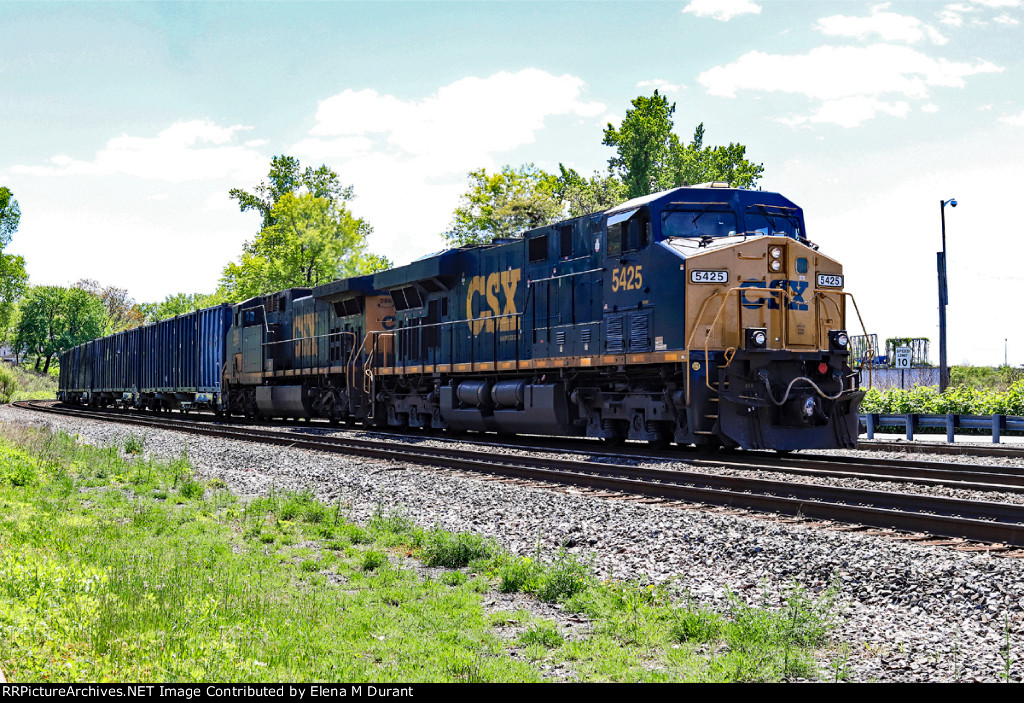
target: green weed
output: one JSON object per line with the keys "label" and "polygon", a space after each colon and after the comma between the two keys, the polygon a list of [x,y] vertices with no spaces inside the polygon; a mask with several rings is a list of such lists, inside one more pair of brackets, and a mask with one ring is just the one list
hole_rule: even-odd
{"label": "green weed", "polygon": [[125,438],[123,442],[123,449],[126,454],[135,455],[141,454],[144,448],[146,440],[145,435],[137,435],[133,434]]}
{"label": "green weed", "polygon": [[435,528],[424,533],[422,538],[421,555],[427,566],[441,566],[449,568],[461,568],[478,559],[485,559],[498,551],[495,543],[480,536],[468,533],[455,534],[441,529]]}
{"label": "green weed", "polygon": [[557,626],[553,623],[549,622],[545,622],[531,627],[519,635],[518,640],[522,645],[539,645],[548,648],[555,648],[560,646],[564,643],[564,639],[559,632]]}

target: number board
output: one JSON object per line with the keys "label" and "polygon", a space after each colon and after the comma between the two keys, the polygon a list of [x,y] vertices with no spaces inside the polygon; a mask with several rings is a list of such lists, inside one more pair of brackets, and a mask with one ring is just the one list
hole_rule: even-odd
{"label": "number board", "polygon": [[843,276],[838,274],[817,274],[817,287],[824,287],[843,288]]}
{"label": "number board", "polygon": [[694,270],[690,272],[691,283],[727,283],[729,279],[729,272],[726,270]]}

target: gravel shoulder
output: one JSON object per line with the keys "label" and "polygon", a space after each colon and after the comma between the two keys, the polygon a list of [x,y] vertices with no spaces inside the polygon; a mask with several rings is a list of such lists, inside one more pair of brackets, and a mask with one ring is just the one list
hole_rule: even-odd
{"label": "gravel shoulder", "polygon": [[[779,603],[795,581],[814,593],[839,579],[841,619],[833,651],[822,652],[823,671],[829,661],[845,664],[852,681],[991,681],[1024,679],[1024,560],[961,551],[724,510],[602,498],[583,491],[528,487],[405,465],[152,430],[146,432],[146,451],[169,457],[186,451],[201,477],[222,479],[236,495],[262,495],[273,489],[311,490],[323,501],[341,505],[355,521],[367,521],[375,511],[401,511],[420,524],[488,535],[518,553],[554,552],[563,545],[590,560],[603,578],[667,581],[713,607],[724,608],[730,590],[753,602]],[[75,433],[92,444],[117,443],[140,430],[111,423],[47,416],[2,405],[0,422],[46,426]]]}

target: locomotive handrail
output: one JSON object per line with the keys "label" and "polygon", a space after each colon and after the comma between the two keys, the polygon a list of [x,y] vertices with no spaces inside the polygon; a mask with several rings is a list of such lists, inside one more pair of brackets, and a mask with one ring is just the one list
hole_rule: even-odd
{"label": "locomotive handrail", "polygon": [[[374,365],[372,363],[364,365],[364,376],[363,391],[369,396],[368,413],[368,419],[374,419],[374,412],[376,399]],[[373,331],[368,334],[373,334],[373,345],[371,349],[371,359],[375,357],[377,353],[378,343],[380,337],[396,337],[395,332],[377,331]]]}
{"label": "locomotive handrail", "polygon": [[[710,375],[706,372],[709,361],[709,351],[710,333],[715,327],[729,299],[730,294],[737,291],[737,303],[738,309],[742,304],[741,296],[745,293],[752,292],[764,294],[773,294],[780,293],[788,297],[790,291],[780,288],[774,289],[737,286],[725,291],[717,291],[704,300],[698,312],[684,351],[688,361],[694,338],[700,326],[699,322],[703,317],[708,304],[715,298],[721,296],[722,300],[706,336],[704,345],[705,357],[705,383],[710,390],[717,392],[715,388],[710,385]],[[781,308],[783,317],[782,325],[784,339],[787,331],[786,307],[784,304]],[[686,375],[686,400],[688,406],[690,402],[690,375],[689,370]],[[737,331],[738,339],[741,332],[742,314],[737,314]],[[733,357],[729,357],[726,367],[731,363]],[[783,339],[783,346],[787,340]]]}
{"label": "locomotive handrail", "polygon": [[[455,325],[463,323],[469,324],[479,322],[485,323],[489,320],[494,321],[505,318],[525,318],[525,312],[516,312],[514,313],[504,313],[497,315],[482,315],[477,317],[464,319],[443,321],[435,323],[420,324],[396,329],[388,334],[396,337],[395,357],[392,364],[381,364],[395,369],[399,366],[398,337],[402,335],[407,336],[427,328],[450,326],[453,331]],[[519,340],[522,324],[516,324],[513,330],[499,330],[503,331],[516,331],[516,359],[519,359]],[[495,349],[493,361],[497,361],[497,349]],[[497,328],[494,333],[495,339],[495,345],[497,345]],[[380,335],[384,332],[376,331],[371,334]],[[402,360],[401,366],[409,365]],[[470,346],[472,354],[474,346]],[[474,363],[472,357],[469,363]],[[454,355],[454,343],[452,349]]]}
{"label": "locomotive handrail", "polygon": [[[837,315],[842,316],[837,303],[826,296],[833,294],[844,296],[848,296],[852,302],[866,340],[871,338],[868,334],[857,304],[854,295],[846,291],[835,290],[833,291],[815,291],[815,299],[823,299],[828,300],[836,306]],[[861,368],[865,367],[864,360],[873,358],[874,354],[874,350],[869,340],[867,344],[865,356],[861,358]],[[868,365],[869,384],[868,388],[872,388],[873,382],[872,366]]]}
{"label": "locomotive handrail", "polygon": [[[737,339],[741,337],[742,323],[742,295],[746,292],[750,292],[774,294],[778,293],[782,295],[784,300],[789,297],[789,289],[781,288],[774,289],[736,286],[727,291],[724,296],[717,313],[711,324],[711,328],[714,329],[725,308],[731,293],[737,292]],[[788,304],[781,304],[780,309],[782,319],[780,324],[781,330],[781,348],[788,348]],[[710,375],[708,371],[710,352],[709,354],[710,334],[706,334],[704,345],[705,369],[705,382],[710,391],[720,392],[710,385]],[[723,369],[728,367],[732,361],[731,356]]]}
{"label": "locomotive handrail", "polygon": [[535,283],[545,282],[564,278],[568,278],[591,273],[599,272],[603,272],[607,270],[606,266],[583,271],[536,279],[527,279],[526,283],[528,288]]}
{"label": "locomotive handrail", "polygon": [[355,377],[355,363],[357,356],[363,352],[366,346],[366,342],[370,337],[372,333],[371,331],[367,331],[364,336],[362,343],[357,346],[354,343],[345,365],[347,369],[351,369],[348,373],[350,384],[353,389],[355,388],[354,375]]}

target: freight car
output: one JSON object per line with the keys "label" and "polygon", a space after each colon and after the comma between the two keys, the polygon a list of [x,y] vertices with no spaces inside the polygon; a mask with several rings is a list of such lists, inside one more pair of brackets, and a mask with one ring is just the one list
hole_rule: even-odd
{"label": "freight car", "polygon": [[[117,404],[154,409],[208,406],[219,412],[253,417],[322,418],[382,426],[600,437],[614,443],[625,440],[783,450],[855,446],[860,373],[852,368],[847,335],[847,294],[841,265],[808,240],[801,208],[779,194],[709,185],[679,188],[628,201],[610,210],[527,231],[523,237],[441,252],[398,268],[309,288],[296,288],[193,314],[221,316],[195,340],[214,355],[199,359],[187,336],[168,336],[164,326],[192,326],[189,315],[84,345],[62,356],[60,397],[71,403]],[[154,383],[152,369],[159,369],[161,383],[185,360],[197,371],[222,358],[219,384],[199,384],[192,371],[180,374],[180,385]],[[99,382],[113,359],[129,360],[115,380]],[[140,380],[130,379],[134,362]]]}

